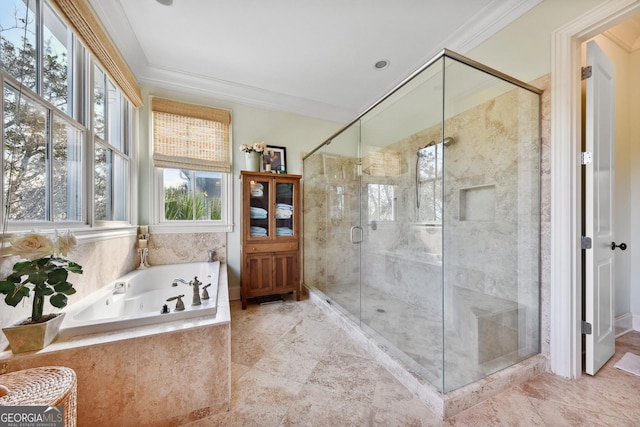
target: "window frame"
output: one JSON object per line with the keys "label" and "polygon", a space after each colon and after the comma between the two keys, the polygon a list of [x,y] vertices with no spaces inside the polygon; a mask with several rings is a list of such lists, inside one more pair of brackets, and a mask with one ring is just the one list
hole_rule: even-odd
{"label": "window frame", "polygon": [[[137,206],[135,202],[137,193],[136,164],[135,149],[137,137],[137,105],[129,96],[137,90],[137,86],[123,90],[119,83],[122,79],[114,78],[110,73],[113,67],[106,69],[92,50],[81,41],[81,36],[52,0],[38,0],[36,4],[35,26],[36,36],[35,40],[37,80],[35,90],[30,89],[5,71],[0,71],[0,88],[4,91],[5,83],[45,109],[49,123],[47,131],[47,144],[51,145],[54,137],[50,131],[55,117],[64,120],[81,132],[82,144],[80,183],[82,214],[79,221],[55,221],[51,196],[52,175],[48,166],[47,170],[48,221],[7,221],[6,235],[36,228],[48,232],[62,228],[73,230],[80,241],[94,241],[115,237],[135,235],[133,224],[137,222]],[[105,147],[124,159],[126,174],[124,186],[125,221],[101,220],[96,221],[95,216],[94,160],[96,145],[93,124],[93,98],[94,68],[97,64],[105,75],[106,90],[110,82],[114,86],[120,98],[120,104],[124,106],[121,125],[122,137],[122,149],[109,145],[108,136],[102,141]],[[68,84],[69,98],[67,111],[59,109],[48,100],[43,92],[43,35],[45,31],[44,12],[48,8],[67,26],[70,40],[67,53],[68,71],[72,76]],[[4,170],[4,161],[0,166],[2,176],[0,180],[1,200],[5,199]],[[0,102],[0,108],[4,113],[4,94]],[[4,143],[4,129],[0,133],[0,142]],[[4,206],[3,204],[0,219],[4,220]],[[53,148],[49,147],[49,154]]]}
{"label": "window frame", "polygon": [[[164,215],[164,190],[163,167],[156,167],[153,160],[154,146],[154,134],[153,111],[152,106],[154,95],[149,95],[147,104],[149,145],[149,155],[148,159],[151,185],[150,206],[150,229],[155,232],[174,234],[184,233],[213,232],[228,233],[233,232],[233,207],[235,200],[233,190],[233,121],[229,121],[229,160],[231,168],[230,172],[220,172],[222,179],[220,196],[222,203],[221,220],[165,220]],[[190,103],[179,99],[171,99],[178,103]],[[206,108],[218,108],[209,106]]]}
{"label": "window frame", "polygon": [[[366,185],[367,209],[367,220],[369,225],[374,222],[377,223],[388,224],[392,223],[397,222],[397,206],[395,194],[396,190],[396,184],[388,182],[368,182]],[[391,213],[392,219],[380,219],[380,190],[382,186],[389,187],[393,190],[394,196],[391,201]],[[378,193],[377,201],[378,209],[377,207],[378,218],[371,218],[369,202],[371,201],[372,197],[371,190],[372,186],[376,186]]]}
{"label": "window frame", "polygon": [[164,219],[164,191],[163,168],[156,167],[150,164],[153,176],[153,199],[155,200],[151,214],[152,220],[152,230],[167,233],[200,232],[233,232],[233,184],[232,173],[221,173],[222,180],[221,185],[221,193],[222,207],[220,220],[183,220],[177,221]]}
{"label": "window frame", "polygon": [[[134,203],[132,187],[137,186],[137,180],[131,178],[135,176],[134,164],[135,160],[133,153],[135,145],[133,139],[135,124],[133,106],[118,86],[95,58],[90,55],[87,65],[89,85],[85,88],[90,98],[86,98],[88,112],[87,119],[90,130],[90,145],[87,149],[87,166],[89,170],[87,174],[87,184],[91,186],[91,196],[87,208],[91,214],[90,225],[107,228],[132,226],[136,211],[133,207]],[[124,182],[125,192],[124,198],[126,215],[126,220],[96,219],[95,156],[98,146],[112,152],[112,173],[114,168],[113,155],[119,156],[127,162],[127,176],[128,182]],[[109,98],[108,91],[109,83],[114,85],[125,107],[124,113],[121,118],[122,122],[121,149],[109,143],[111,130]],[[104,116],[103,130],[104,138],[95,133],[94,127],[95,121],[94,111],[95,99],[95,88],[96,68],[99,68],[104,78],[104,84],[105,96],[103,104]],[[112,216],[115,210],[113,202],[114,190],[112,184],[111,205]]]}
{"label": "window frame", "polygon": [[[437,201],[437,185],[439,181],[442,186],[440,193],[440,202],[442,202],[444,183],[444,178],[443,174],[444,170],[444,161],[443,152],[444,147],[442,142],[423,148],[433,150],[434,154],[433,153],[434,176],[422,179],[420,170],[416,171],[418,175],[418,188],[420,189],[423,185],[432,187],[433,195],[433,200],[430,202],[433,203],[433,219],[420,221],[418,222],[427,226],[440,227],[443,225],[442,211],[438,210]],[[422,193],[420,190],[416,195],[418,198],[422,198]],[[419,158],[416,168],[420,169],[421,161]],[[419,217],[419,212],[416,213]]]}

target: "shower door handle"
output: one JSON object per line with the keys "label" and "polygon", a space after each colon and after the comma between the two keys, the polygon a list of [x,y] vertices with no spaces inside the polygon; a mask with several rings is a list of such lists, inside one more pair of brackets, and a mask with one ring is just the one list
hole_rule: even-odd
{"label": "shower door handle", "polygon": [[[358,244],[362,242],[363,240],[363,231],[362,227],[358,226],[352,226],[350,230],[350,235],[351,243],[354,244]],[[354,231],[357,231],[359,235],[357,241],[354,237]]]}

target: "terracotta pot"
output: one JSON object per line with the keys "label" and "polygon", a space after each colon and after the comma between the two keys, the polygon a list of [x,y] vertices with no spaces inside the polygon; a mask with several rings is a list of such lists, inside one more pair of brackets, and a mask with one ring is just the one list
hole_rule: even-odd
{"label": "terracotta pot", "polygon": [[11,349],[14,354],[30,351],[40,350],[47,346],[56,338],[65,315],[65,313],[60,313],[46,322],[22,325],[18,324],[3,328],[2,329],[10,344]]}

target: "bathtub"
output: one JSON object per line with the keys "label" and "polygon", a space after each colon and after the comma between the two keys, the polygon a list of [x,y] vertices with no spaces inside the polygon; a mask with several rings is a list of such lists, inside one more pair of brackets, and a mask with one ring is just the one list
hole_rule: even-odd
{"label": "bathtub", "polygon": [[[147,269],[133,271],[121,277],[81,300],[68,306],[64,311],[66,315],[58,336],[62,338],[117,330],[203,316],[215,316],[217,312],[218,290],[220,263],[216,261],[211,263],[204,262],[153,266]],[[177,286],[172,286],[176,277],[190,282],[195,276],[201,283],[200,296],[205,285],[212,284],[207,289],[210,299],[202,299],[202,305],[192,306],[193,286],[177,282]],[[175,311],[176,301],[167,302],[166,299],[183,294],[184,311]],[[169,309],[169,313],[162,313],[164,304]]]}

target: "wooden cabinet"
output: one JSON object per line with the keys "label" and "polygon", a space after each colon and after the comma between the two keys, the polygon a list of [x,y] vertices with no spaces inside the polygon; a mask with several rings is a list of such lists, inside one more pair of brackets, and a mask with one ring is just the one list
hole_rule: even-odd
{"label": "wooden cabinet", "polygon": [[246,308],[248,298],[295,292],[298,300],[300,296],[300,223],[301,208],[300,203],[300,175],[264,173],[241,171],[242,182],[241,245],[241,287],[242,309]]}

